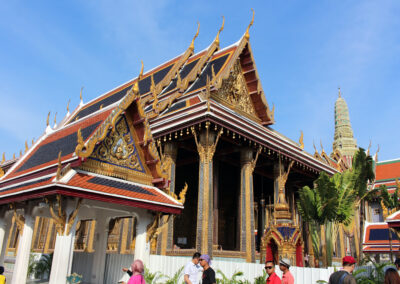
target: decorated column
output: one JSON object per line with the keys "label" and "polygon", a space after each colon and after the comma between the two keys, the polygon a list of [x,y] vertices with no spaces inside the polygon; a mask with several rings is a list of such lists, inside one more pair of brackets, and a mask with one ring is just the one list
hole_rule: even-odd
{"label": "decorated column", "polygon": [[[176,143],[168,142],[164,147],[164,152],[161,156],[162,163],[162,170],[167,176],[170,181],[168,189],[169,192],[175,193],[175,179],[176,167],[177,147]],[[163,227],[163,228],[157,239],[157,254],[166,255],[167,250],[173,250],[173,218],[168,218],[168,216],[162,216],[162,225],[168,220],[168,225]]]}
{"label": "decorated column", "polygon": [[254,216],[254,205],[253,182],[253,173],[260,150],[258,151],[255,159],[253,159],[253,150],[248,148],[241,151],[241,171],[240,204],[240,251],[245,252],[246,254],[246,262],[255,262],[255,238],[254,231],[255,233]]}
{"label": "decorated column", "polygon": [[3,211],[1,215],[2,215],[0,221],[0,265],[4,267],[4,262],[6,251],[8,238],[8,234],[11,228],[12,221],[9,215],[6,211]]}
{"label": "decorated column", "polygon": [[34,222],[34,218],[32,215],[33,206],[29,203],[25,209],[24,207],[24,215],[17,214],[15,207],[14,210],[14,215],[16,224],[18,228],[21,233],[18,245],[18,250],[14,267],[11,283],[16,284],[26,283],[30,252],[31,248],[33,232]]}
{"label": "decorated column", "polygon": [[102,284],[104,281],[104,274],[106,258],[106,254],[107,244],[109,230],[109,218],[108,218],[101,213],[96,220],[95,234],[94,239],[94,253],[91,278],[91,283],[96,284]]}
{"label": "decorated column", "polygon": [[77,216],[81,202],[81,199],[67,200],[63,203],[60,195],[57,196],[58,208],[57,213],[55,213],[54,204],[48,201],[50,208],[50,213],[56,225],[57,234],[56,239],[50,276],[49,284],[61,284],[66,283],[66,278],[71,273],[73,254],[74,247],[75,231],[77,220]]}
{"label": "decorated column", "polygon": [[221,129],[217,134],[209,129],[209,123],[206,123],[206,129],[200,133],[199,139],[197,138],[197,134],[194,128],[192,128],[192,133],[194,136],[199,156],[199,178],[198,201],[197,223],[196,234],[196,250],[206,254],[212,255],[213,239],[213,214],[212,216],[213,208],[213,158],[219,138],[222,133]]}
{"label": "decorated column", "polygon": [[150,254],[150,237],[147,232],[147,230],[151,222],[151,220],[150,216],[146,213],[143,213],[138,216],[137,221],[137,231],[135,245],[134,260],[139,259],[143,261],[144,265],[148,266],[149,262]]}

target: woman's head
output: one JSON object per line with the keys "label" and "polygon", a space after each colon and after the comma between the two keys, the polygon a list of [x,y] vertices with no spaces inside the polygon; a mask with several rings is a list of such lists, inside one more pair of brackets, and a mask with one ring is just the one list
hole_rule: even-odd
{"label": "woman's head", "polygon": [[144,266],[142,261],[138,259],[134,261],[131,266],[131,269],[134,274],[142,274],[144,270]]}
{"label": "woman's head", "polygon": [[400,284],[400,277],[398,273],[395,269],[391,268],[389,268],[386,270],[385,277],[385,284]]}

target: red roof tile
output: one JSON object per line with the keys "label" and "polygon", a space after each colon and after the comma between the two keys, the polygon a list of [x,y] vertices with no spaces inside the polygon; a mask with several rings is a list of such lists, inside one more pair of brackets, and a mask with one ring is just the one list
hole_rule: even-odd
{"label": "red roof tile", "polygon": [[377,163],[376,168],[376,181],[380,180],[391,179],[400,178],[400,160],[393,160],[395,161],[381,162]]}

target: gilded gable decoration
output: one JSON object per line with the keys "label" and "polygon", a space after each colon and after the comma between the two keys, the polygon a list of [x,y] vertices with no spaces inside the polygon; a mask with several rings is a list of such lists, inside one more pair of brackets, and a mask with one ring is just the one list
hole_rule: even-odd
{"label": "gilded gable decoration", "polygon": [[218,91],[212,93],[212,98],[226,105],[236,111],[247,116],[249,116],[253,119],[258,121],[254,107],[251,99],[248,92],[245,79],[242,73],[239,61],[234,65],[233,69],[228,78],[223,80],[221,86]]}
{"label": "gilded gable decoration", "polygon": [[125,167],[129,169],[134,170],[141,172],[145,172],[143,165],[139,157],[138,152],[135,146],[134,141],[130,133],[128,125],[125,117],[122,117],[117,123],[114,131],[111,131],[101,144],[96,148],[90,158],[96,160],[100,161],[104,163]]}

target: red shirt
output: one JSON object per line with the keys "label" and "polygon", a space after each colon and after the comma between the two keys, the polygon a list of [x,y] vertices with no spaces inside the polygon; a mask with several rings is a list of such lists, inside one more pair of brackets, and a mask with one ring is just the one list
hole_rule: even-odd
{"label": "red shirt", "polygon": [[288,270],[287,272],[282,275],[282,284],[294,284],[294,278],[290,271]]}
{"label": "red shirt", "polygon": [[281,280],[277,275],[275,272],[274,273],[270,275],[267,279],[266,283],[269,284],[281,284]]}

